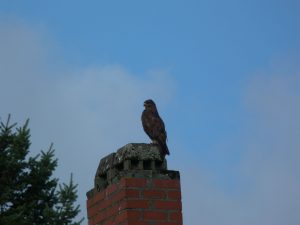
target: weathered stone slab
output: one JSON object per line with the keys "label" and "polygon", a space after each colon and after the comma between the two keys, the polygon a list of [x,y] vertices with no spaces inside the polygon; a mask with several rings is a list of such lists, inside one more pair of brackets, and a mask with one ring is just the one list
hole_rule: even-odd
{"label": "weathered stone slab", "polygon": [[133,160],[131,159],[140,160],[146,160],[163,161],[163,159],[161,156],[160,151],[158,145],[153,144],[137,143],[129,143],[121,148],[116,152],[115,159],[115,163],[119,163],[127,159]]}

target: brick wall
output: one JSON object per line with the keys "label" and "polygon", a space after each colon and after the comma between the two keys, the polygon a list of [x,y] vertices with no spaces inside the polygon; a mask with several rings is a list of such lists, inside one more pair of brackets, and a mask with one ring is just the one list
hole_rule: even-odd
{"label": "brick wall", "polygon": [[87,201],[88,224],[91,225],[182,225],[182,210],[181,199],[180,180],[178,179],[173,180],[145,178],[122,178],[118,183],[107,186],[107,188],[99,192],[95,192]]}

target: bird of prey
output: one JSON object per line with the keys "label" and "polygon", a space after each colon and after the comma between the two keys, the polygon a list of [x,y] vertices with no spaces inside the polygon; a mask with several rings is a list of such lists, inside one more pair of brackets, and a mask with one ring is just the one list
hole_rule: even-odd
{"label": "bird of prey", "polygon": [[165,126],[163,121],[160,117],[155,104],[153,100],[149,99],[144,102],[144,106],[145,108],[143,112],[141,117],[143,128],[146,134],[149,136],[153,143],[158,144],[160,148],[160,152],[162,156],[168,155],[170,154],[166,143],[167,139],[167,134],[165,130]]}

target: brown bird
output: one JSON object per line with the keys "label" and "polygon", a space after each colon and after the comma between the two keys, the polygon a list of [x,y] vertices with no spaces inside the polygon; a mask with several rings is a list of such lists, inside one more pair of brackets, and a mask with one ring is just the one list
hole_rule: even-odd
{"label": "brown bird", "polygon": [[170,154],[166,143],[167,139],[167,134],[165,130],[165,126],[163,121],[160,117],[155,104],[153,100],[149,99],[144,102],[144,106],[145,108],[143,112],[141,117],[142,123],[144,130],[148,136],[149,136],[153,143],[158,144],[160,148],[160,151],[163,156],[168,155]]}

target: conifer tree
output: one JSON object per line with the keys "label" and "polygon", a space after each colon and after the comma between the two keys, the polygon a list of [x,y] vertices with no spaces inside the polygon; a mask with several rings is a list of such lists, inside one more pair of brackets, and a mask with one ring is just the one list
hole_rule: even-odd
{"label": "conifer tree", "polygon": [[77,197],[77,185],[74,184],[72,174],[69,184],[58,184],[58,179],[52,176],[57,166],[57,159],[55,158],[53,146],[51,145],[47,152],[42,151],[39,155],[32,157],[29,156],[30,140],[30,131],[28,127],[28,119],[23,127],[15,128],[16,124],[10,124],[10,115],[6,123],[0,122],[0,224],[15,225],[80,225],[83,219],[74,222],[79,212],[79,205],[75,206]]}

